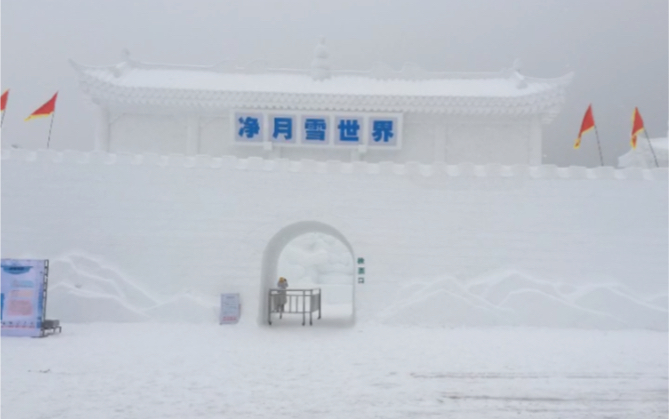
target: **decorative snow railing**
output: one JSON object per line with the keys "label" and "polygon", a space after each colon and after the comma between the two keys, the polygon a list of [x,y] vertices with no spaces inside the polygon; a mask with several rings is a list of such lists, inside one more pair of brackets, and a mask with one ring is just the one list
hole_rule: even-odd
{"label": "decorative snow railing", "polygon": [[304,326],[306,322],[306,315],[309,314],[309,324],[313,325],[312,318],[314,312],[318,311],[318,319],[321,319],[321,288],[314,289],[289,289],[285,290],[277,289],[270,289],[268,295],[268,323],[272,325],[272,314],[278,314],[280,319],[286,314],[302,314],[302,325]]}
{"label": "decorative snow railing", "polygon": [[223,170],[240,170],[274,172],[337,174],[360,174],[388,176],[439,177],[554,179],[629,180],[651,180],[666,181],[669,176],[668,168],[652,168],[648,169],[634,168],[617,169],[609,166],[592,168],[574,166],[566,167],[558,167],[554,165],[543,165],[539,166],[521,165],[506,166],[498,164],[476,165],[469,163],[450,165],[443,163],[424,164],[415,162],[400,163],[388,162],[372,163],[361,161],[354,162],[302,160],[274,159],[265,159],[258,157],[240,158],[233,156],[214,157],[206,155],[187,156],[182,154],[161,155],[155,154],[139,154],[69,151],[10,149],[2,149],[2,160],[7,161],[55,163],[60,164],[89,164],[127,166],[149,166]]}

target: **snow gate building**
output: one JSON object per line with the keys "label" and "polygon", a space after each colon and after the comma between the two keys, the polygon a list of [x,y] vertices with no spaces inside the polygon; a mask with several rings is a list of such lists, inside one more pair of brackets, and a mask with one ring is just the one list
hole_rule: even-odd
{"label": "snow gate building", "polygon": [[83,92],[95,109],[95,151],[2,150],[2,257],[50,258],[52,265],[48,313],[64,321],[129,321],[162,320],[215,321],[220,293],[239,292],[242,298],[242,321],[264,323],[264,297],[276,281],[278,261],[287,244],[306,233],[320,233],[341,241],[352,262],[347,268],[354,320],[447,326],[522,325],[556,327],[667,329],[668,227],[667,169],[565,167],[541,164],[542,131],[563,106],[571,74],[557,79],[536,79],[521,74],[518,66],[498,73],[470,74],[429,73],[409,64],[398,72],[381,65],[368,72],[331,71],[326,47],[320,43],[309,70],[271,69],[259,62],[242,69],[226,63],[202,68],[141,63],[126,55],[118,66],[92,67],[73,63]]}

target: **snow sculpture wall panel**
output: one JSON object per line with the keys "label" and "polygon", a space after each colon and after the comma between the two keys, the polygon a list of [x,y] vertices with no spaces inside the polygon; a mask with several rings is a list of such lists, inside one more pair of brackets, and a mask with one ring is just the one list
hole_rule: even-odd
{"label": "snow sculpture wall panel", "polygon": [[230,120],[227,115],[223,117],[200,118],[200,149],[198,154],[218,156],[229,154],[229,150],[232,146],[232,139],[230,135]]}
{"label": "snow sculpture wall panel", "polygon": [[175,116],[125,114],[115,115],[110,118],[110,133],[111,137],[110,146],[110,152],[138,153],[151,152],[161,154],[169,154],[178,153],[183,154],[187,152],[187,128],[186,119]]}
{"label": "snow sculpture wall panel", "polygon": [[[308,145],[272,145],[272,150],[265,149],[262,144],[235,144],[232,135],[231,121],[228,111],[223,111],[224,116],[192,116],[190,131],[187,117],[126,114],[111,116],[110,150],[114,152],[135,153],[147,152],[161,154],[179,153],[217,156],[232,155],[243,158],[254,156],[266,158],[311,159],[322,161],[337,160],[348,162],[360,159],[371,162],[393,161],[400,164],[413,161],[429,164],[434,162],[488,164],[524,164],[540,162],[541,144],[541,131],[538,121],[535,129],[531,129],[531,121],[523,118],[497,118],[451,117],[441,114],[405,114],[401,138],[402,146],[398,149],[376,149],[369,147],[359,155],[357,147],[332,147]],[[197,139],[189,138],[196,135]]]}
{"label": "snow sculpture wall panel", "polygon": [[405,140],[398,159],[394,159],[382,156],[380,152],[375,156],[377,158],[373,161],[387,161],[391,160],[404,163],[404,162],[415,161],[425,163],[431,163],[437,160],[437,156],[434,155],[435,130],[434,129],[435,121],[432,119],[423,123],[417,122],[408,122],[404,124],[404,136]]}
{"label": "snow sculpture wall panel", "polygon": [[487,164],[496,163],[508,165],[513,164],[527,164],[530,160],[530,135],[529,124],[522,120],[515,123],[474,124],[467,122],[461,122],[455,121],[448,126],[448,137],[446,149],[447,161],[452,162],[468,162],[476,164]]}
{"label": "snow sculpture wall panel", "polygon": [[[546,316],[548,324],[575,327],[611,320],[613,327],[644,327],[666,329],[668,229],[667,171],[610,171],[555,167],[443,165],[296,162],[283,160],[196,158],[148,156],[74,155],[49,152],[6,152],[2,156],[2,257],[71,260],[72,255],[84,255],[125,276],[135,287],[168,297],[190,290],[214,299],[222,292],[242,292],[247,319],[258,307],[262,254],[269,240],[284,227],[305,220],[319,221],[337,229],[366,261],[366,284],[356,286],[358,319],[410,319],[417,307],[435,304],[445,308],[442,317],[427,316],[420,319],[450,325],[477,323],[472,313],[453,318],[456,308],[443,302],[470,298],[472,307],[493,313],[481,324],[530,324],[538,319],[533,314],[551,301],[567,314]],[[595,310],[602,310],[616,297],[633,307],[623,313],[603,314],[590,324],[582,320]],[[52,284],[67,283],[70,274],[52,272]],[[615,320],[615,315],[628,315],[641,320]],[[144,310],[135,317],[150,316]],[[409,301],[418,304],[407,309]]]}

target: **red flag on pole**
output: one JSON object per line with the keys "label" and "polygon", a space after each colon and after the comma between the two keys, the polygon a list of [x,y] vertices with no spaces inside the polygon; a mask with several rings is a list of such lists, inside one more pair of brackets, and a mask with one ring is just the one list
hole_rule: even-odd
{"label": "red flag on pole", "polygon": [[7,89],[2,95],[0,98],[0,112],[6,111],[5,110],[8,99],[9,89]]}
{"label": "red flag on pole", "polygon": [[638,110],[639,109],[635,107],[632,118],[632,132],[631,139],[630,143],[633,149],[635,149],[637,144],[637,137],[639,133],[645,129],[643,120]]}
{"label": "red flag on pole", "polygon": [[27,121],[36,118],[49,116],[55,112],[55,106],[58,93],[57,91],[56,93],[52,98],[39,108],[26,118],[25,121]]}
{"label": "red flag on pole", "polygon": [[595,127],[595,124],[591,105],[589,105],[584,116],[579,134],[574,144],[574,149],[578,149],[580,147],[582,135],[587,132],[591,130]]}

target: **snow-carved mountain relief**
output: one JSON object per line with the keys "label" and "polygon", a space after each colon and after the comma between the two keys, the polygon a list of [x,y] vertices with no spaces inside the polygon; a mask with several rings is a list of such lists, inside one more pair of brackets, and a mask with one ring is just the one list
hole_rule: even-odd
{"label": "snow-carved mountain relief", "polygon": [[618,284],[590,284],[576,285],[533,278],[528,274],[515,271],[505,271],[490,274],[466,281],[451,277],[410,281],[406,283],[395,302],[377,315],[377,319],[386,324],[419,324],[450,327],[471,326],[516,326],[603,329],[607,330],[635,328],[667,331],[667,292],[645,298]]}

